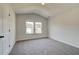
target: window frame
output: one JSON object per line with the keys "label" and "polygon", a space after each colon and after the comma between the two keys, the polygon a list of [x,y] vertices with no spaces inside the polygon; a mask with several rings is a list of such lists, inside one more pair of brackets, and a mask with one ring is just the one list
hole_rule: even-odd
{"label": "window frame", "polygon": [[[25,34],[34,34],[34,22],[30,21],[26,21],[25,30]],[[27,33],[27,22],[32,22],[33,24],[33,26],[32,33]]]}
{"label": "window frame", "polygon": [[[42,23],[43,22],[35,22],[34,28],[35,26],[34,30],[35,29],[34,33],[37,34],[42,34],[43,32],[42,26],[43,28]],[[41,28],[41,32],[40,33],[36,33],[36,23],[40,23],[41,25],[40,30]]]}
{"label": "window frame", "polygon": [[[38,21],[26,21],[25,24],[26,24],[25,27],[25,34],[31,34],[29,35],[34,34],[42,34],[43,32],[43,28],[42,30],[43,26],[43,23]],[[33,27],[32,31],[34,32],[30,33],[27,33],[27,22],[32,22],[33,23]],[[41,33],[36,33],[36,23],[40,23],[41,25]]]}

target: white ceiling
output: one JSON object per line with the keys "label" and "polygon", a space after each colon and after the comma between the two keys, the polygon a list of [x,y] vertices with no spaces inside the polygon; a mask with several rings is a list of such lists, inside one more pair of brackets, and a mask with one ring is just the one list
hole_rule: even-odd
{"label": "white ceiling", "polygon": [[11,5],[15,11],[17,15],[18,14],[33,13],[36,13],[41,15],[45,17],[51,16],[50,15],[50,14],[48,10],[49,9],[44,6],[40,4],[42,3],[25,3],[27,4],[24,3],[20,4],[22,3],[19,4],[11,4]]}
{"label": "white ceiling", "polygon": [[63,4],[57,3],[58,4],[54,3],[50,3],[43,5],[40,3],[14,3],[16,4],[11,4],[11,5],[15,11],[17,15],[18,14],[32,13],[37,13],[45,17],[53,16],[61,13],[62,12],[72,10],[79,7],[79,4],[66,4],[68,3]]}

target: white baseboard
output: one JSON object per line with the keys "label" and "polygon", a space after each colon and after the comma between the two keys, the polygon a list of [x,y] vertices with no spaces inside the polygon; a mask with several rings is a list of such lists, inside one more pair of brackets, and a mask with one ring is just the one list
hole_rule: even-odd
{"label": "white baseboard", "polygon": [[54,38],[49,38],[52,39],[63,43],[74,47],[79,48],[79,46],[76,45],[68,42],[59,40]]}
{"label": "white baseboard", "polygon": [[25,39],[18,39],[20,40],[17,39],[16,41],[21,41],[27,40],[31,40],[35,39],[33,40],[38,39],[49,38],[47,37],[39,37],[41,38],[37,38]]}

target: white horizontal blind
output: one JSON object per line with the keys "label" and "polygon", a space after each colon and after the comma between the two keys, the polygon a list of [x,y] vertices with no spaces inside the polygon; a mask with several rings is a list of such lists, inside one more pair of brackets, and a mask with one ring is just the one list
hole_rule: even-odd
{"label": "white horizontal blind", "polygon": [[42,22],[35,22],[35,33],[38,34],[42,33]]}
{"label": "white horizontal blind", "polygon": [[33,34],[34,32],[34,23],[32,22],[26,22],[26,34]]}

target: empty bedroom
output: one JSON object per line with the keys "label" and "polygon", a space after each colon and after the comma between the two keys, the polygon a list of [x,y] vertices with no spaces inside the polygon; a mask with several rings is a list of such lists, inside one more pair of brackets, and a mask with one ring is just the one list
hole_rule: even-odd
{"label": "empty bedroom", "polygon": [[79,55],[79,4],[73,3],[4,3],[0,4],[0,55]]}

